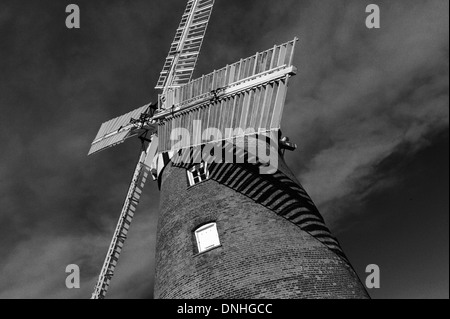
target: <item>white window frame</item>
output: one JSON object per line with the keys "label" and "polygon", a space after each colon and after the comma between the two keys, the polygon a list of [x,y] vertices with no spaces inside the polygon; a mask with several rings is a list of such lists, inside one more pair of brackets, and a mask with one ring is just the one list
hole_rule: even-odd
{"label": "white window frame", "polygon": [[[210,223],[205,225],[204,225],[199,228],[195,231],[195,235],[197,244],[198,252],[201,253],[206,252],[215,248],[221,246],[221,245],[216,223]],[[209,239],[210,243],[206,242],[205,241],[204,237],[203,240],[201,234],[205,232],[206,231],[211,231],[213,232],[207,240]]]}
{"label": "white window frame", "polygon": [[[187,171],[188,181],[189,179],[189,186],[194,186],[201,183],[206,181],[209,180],[210,175],[209,172],[208,168],[208,164],[204,162],[203,162],[200,164],[196,165]],[[201,176],[196,178],[201,180],[197,181],[196,181],[194,176],[194,172],[201,169],[204,169],[205,171],[206,178],[204,179],[201,178]]]}

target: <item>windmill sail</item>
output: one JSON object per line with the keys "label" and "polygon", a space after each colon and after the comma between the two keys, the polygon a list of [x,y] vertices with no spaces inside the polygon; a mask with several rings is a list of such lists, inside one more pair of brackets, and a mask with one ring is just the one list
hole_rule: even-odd
{"label": "windmill sail", "polygon": [[200,51],[214,4],[214,0],[189,0],[173,42],[171,46],[162,71],[155,89],[164,89],[168,87],[176,87],[188,83],[191,79]]}
{"label": "windmill sail", "polygon": [[256,133],[260,133],[279,129],[286,95],[289,78],[296,73],[296,68],[292,65],[295,45],[297,39],[278,46],[235,63],[168,92],[165,103],[173,108],[162,107],[167,110],[154,117],[160,120],[158,131],[160,141],[160,152],[177,151],[172,144],[171,135],[174,130],[185,129],[189,132],[192,139],[191,143],[181,145],[181,147],[195,146],[195,141],[199,140],[198,136],[201,132],[198,127],[194,127],[194,120],[201,124],[201,129],[215,128],[223,133],[222,139],[237,137],[233,131],[240,128],[244,131],[251,129]]}
{"label": "windmill sail", "polygon": [[135,170],[117,225],[98,280],[93,294],[92,295],[92,299],[103,299],[105,296],[109,287],[111,279],[113,275],[122,250],[133,218],[139,202],[145,184],[150,172],[150,166],[151,160],[155,157],[158,145],[158,141],[157,137],[154,137],[147,150],[142,152]]}
{"label": "windmill sail", "polygon": [[136,135],[136,126],[130,123],[132,119],[139,119],[142,114],[148,114],[150,109],[150,105],[146,105],[135,110],[131,112],[106,122],[101,126],[99,131],[91,146],[88,156],[124,142],[127,139]]}

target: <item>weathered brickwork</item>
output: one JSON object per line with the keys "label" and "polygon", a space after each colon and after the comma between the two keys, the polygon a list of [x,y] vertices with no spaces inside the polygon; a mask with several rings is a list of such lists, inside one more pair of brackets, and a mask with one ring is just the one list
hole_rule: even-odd
{"label": "weathered brickwork", "polygon": [[[250,299],[287,298],[368,298],[367,293],[345,257],[341,256],[298,226],[247,196],[215,180],[210,180],[189,188],[185,169],[169,165],[163,173],[161,189],[161,205],[158,229],[155,294],[155,298],[197,298]],[[198,254],[193,232],[200,226],[209,222],[216,222],[222,246],[202,254]],[[287,169],[280,157],[283,169]]]}

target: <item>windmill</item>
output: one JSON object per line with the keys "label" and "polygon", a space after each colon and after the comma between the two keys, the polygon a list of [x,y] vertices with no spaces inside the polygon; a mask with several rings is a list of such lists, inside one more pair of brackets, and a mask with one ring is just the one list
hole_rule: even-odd
{"label": "windmill", "polygon": [[[250,293],[245,289],[226,289],[218,295],[227,280],[235,287],[240,286],[239,272],[250,271],[259,264],[249,264],[243,269],[236,269],[235,260],[241,265],[246,265],[232,250],[223,253],[215,259],[199,261],[208,252],[217,253],[222,247],[219,236],[222,231],[224,241],[234,236],[231,230],[258,217],[250,216],[245,220],[230,222],[230,216],[225,214],[239,211],[243,215],[252,211],[262,213],[273,212],[283,237],[285,232],[298,232],[306,243],[300,252],[314,250],[317,255],[302,258],[312,264],[327,261],[337,265],[333,281],[339,276],[341,283],[334,283],[330,291],[345,297],[368,297],[336,240],[326,227],[322,218],[302,187],[288,171],[281,157],[285,150],[295,150],[296,146],[279,132],[289,79],[296,74],[293,59],[297,38],[246,58],[195,80],[191,80],[213,8],[214,0],[189,0],[156,86],[160,92],[157,103],[149,104],[103,124],[92,144],[89,155],[102,151],[134,137],[141,139],[142,149],[121,212],[119,220],[110,245],[92,299],[101,299],[105,297],[146,181],[151,174],[162,190],[162,205],[158,231],[156,297],[163,298],[194,297],[215,297],[211,289],[215,289],[216,296],[270,297],[277,274],[253,277],[250,287],[268,283],[261,291],[270,291],[265,295]],[[274,141],[276,146],[276,159],[281,158],[280,166],[266,176],[259,174],[257,168],[272,166],[272,161],[263,162],[256,152],[238,148],[237,144],[248,145],[249,141],[265,147]],[[209,145],[231,156],[233,163],[214,163],[211,151],[207,151],[208,156],[203,156]],[[242,243],[236,238],[233,245],[252,245],[256,243],[269,247],[275,240],[267,241],[259,238]],[[245,206],[247,210],[232,205],[226,209],[220,209],[221,203],[228,201],[222,195],[228,192],[228,198]],[[261,261],[269,269],[275,258],[269,257],[271,248],[284,254],[284,250],[272,246]],[[191,200],[212,191],[206,204]],[[226,270],[216,278],[213,269],[224,265]],[[173,137],[190,136],[173,146]],[[288,297],[298,295],[287,290],[277,295]],[[251,237],[261,232],[244,229],[245,234]],[[169,194],[177,194],[177,200],[169,199]],[[228,230],[221,228],[227,220]],[[224,134],[214,134],[213,129]],[[319,289],[318,296],[324,292]],[[312,271],[322,272],[319,268]],[[191,160],[201,158],[198,162]]]}

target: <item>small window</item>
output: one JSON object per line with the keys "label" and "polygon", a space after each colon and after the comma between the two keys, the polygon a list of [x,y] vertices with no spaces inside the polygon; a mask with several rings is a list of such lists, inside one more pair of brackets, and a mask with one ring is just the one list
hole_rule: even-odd
{"label": "small window", "polygon": [[196,165],[187,171],[187,173],[189,181],[189,185],[192,186],[196,185],[205,181],[209,179],[209,172],[208,168],[207,163],[202,163],[198,165]]}
{"label": "small window", "polygon": [[216,247],[220,246],[220,242],[216,223],[211,223],[201,227],[195,231],[195,234],[199,253],[201,253]]}

